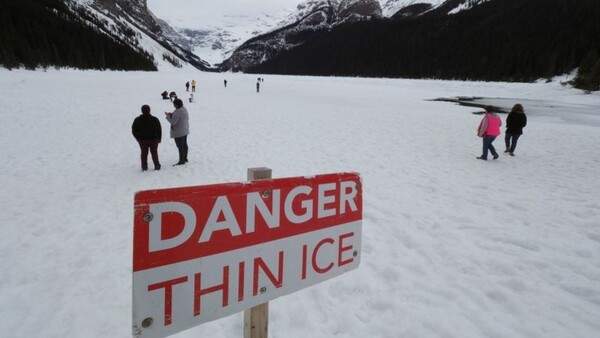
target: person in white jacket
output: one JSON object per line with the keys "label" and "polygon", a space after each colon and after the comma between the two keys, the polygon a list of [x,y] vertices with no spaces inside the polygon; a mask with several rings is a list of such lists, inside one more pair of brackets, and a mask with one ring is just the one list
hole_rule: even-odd
{"label": "person in white jacket", "polygon": [[189,115],[187,109],[183,105],[183,101],[180,99],[175,99],[173,103],[176,109],[172,112],[165,112],[167,121],[171,124],[170,133],[170,137],[174,139],[179,153],[179,161],[175,165],[182,165],[188,162],[188,151],[187,136],[189,133]]}

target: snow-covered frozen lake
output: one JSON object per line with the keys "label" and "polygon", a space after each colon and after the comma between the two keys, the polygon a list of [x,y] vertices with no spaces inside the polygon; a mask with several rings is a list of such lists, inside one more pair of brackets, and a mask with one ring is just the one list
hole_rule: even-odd
{"label": "snow-covered frozen lake", "polygon": [[[359,268],[334,279],[270,302],[270,337],[438,337],[442,338],[519,337],[594,338],[600,335],[600,127],[596,122],[600,111],[600,93],[588,95],[556,84],[526,84],[378,79],[266,76],[259,95],[255,91],[256,75],[202,73],[193,71],[138,72],[12,71],[0,70],[0,176],[2,180],[0,198],[0,336],[9,338],[50,337],[131,337],[133,194],[139,190],[244,181],[247,167],[271,167],[274,177],[302,176],[353,170],[362,174],[364,207],[362,260]],[[189,164],[173,168],[178,153],[172,140],[165,136],[158,150],[164,170],[141,172],[138,147],[131,134],[131,124],[143,104],[149,104],[167,132],[163,111],[173,108],[158,95],[164,90],[183,92],[185,81],[198,80],[196,103],[186,103],[191,116]],[[442,97],[514,98],[501,103],[508,106],[521,101],[529,117],[514,157],[502,156],[496,161],[477,161],[481,146],[475,131],[481,116],[471,114],[473,108],[429,100]],[[175,337],[241,337],[244,319],[241,313],[182,332]],[[549,104],[569,108],[556,118],[539,107]],[[502,138],[494,143],[502,150]]]}

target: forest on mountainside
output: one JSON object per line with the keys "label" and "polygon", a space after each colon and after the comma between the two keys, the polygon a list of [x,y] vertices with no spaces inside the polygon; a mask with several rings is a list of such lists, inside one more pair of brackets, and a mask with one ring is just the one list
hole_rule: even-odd
{"label": "forest on mountainside", "polygon": [[152,55],[133,48],[127,43],[114,36],[109,36],[99,31],[99,27],[88,24],[67,7],[65,3],[59,0],[21,0],[17,1],[3,1],[0,7],[0,22],[2,26],[0,33],[0,65],[9,69],[23,67],[30,69],[52,67],[70,67],[80,69],[145,70],[156,70]]}
{"label": "forest on mountainside", "polygon": [[321,31],[305,36],[305,42],[247,71],[254,73],[263,73],[315,75],[421,78],[501,81],[531,81],[563,74],[579,67],[579,73],[575,82],[578,87],[597,91],[600,84],[600,19],[600,0],[493,0],[469,10],[450,15],[433,12],[423,16],[390,20],[375,20],[339,26],[330,31]]}

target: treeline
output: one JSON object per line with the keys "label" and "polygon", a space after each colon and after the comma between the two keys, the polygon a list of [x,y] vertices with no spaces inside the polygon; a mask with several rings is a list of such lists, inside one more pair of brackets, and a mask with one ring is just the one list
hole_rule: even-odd
{"label": "treeline", "polygon": [[146,70],[153,70],[157,69],[150,54],[134,49],[116,37],[111,37],[100,32],[98,28],[87,24],[76,15],[61,0],[19,0],[17,1],[3,1],[0,5],[0,22],[2,26],[0,30],[0,66],[11,68],[24,67],[30,69],[41,67],[71,67],[79,69]]}
{"label": "treeline", "polygon": [[585,58],[584,58],[579,67],[577,76],[574,81],[574,85],[578,88],[583,89],[587,91],[596,91],[600,90],[600,55],[596,49],[592,49]]}
{"label": "treeline", "polygon": [[330,31],[320,31],[307,37],[303,45],[282,53],[278,56],[250,70],[250,72],[287,74],[422,78],[503,81],[532,81],[569,72],[587,62],[590,70],[581,78],[586,82],[594,82],[594,70],[598,64],[597,53],[595,61],[592,51],[600,49],[600,0],[493,0],[469,10],[450,15],[432,12],[424,16],[394,20],[380,20],[344,25]]}

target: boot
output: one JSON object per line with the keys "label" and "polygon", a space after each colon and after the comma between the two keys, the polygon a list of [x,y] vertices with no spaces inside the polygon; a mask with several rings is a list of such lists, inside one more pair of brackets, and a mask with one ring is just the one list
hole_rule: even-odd
{"label": "boot", "polygon": [[186,163],[185,157],[186,159],[186,151],[180,148],[178,149],[179,157],[179,161],[173,166],[178,165],[182,165]]}

